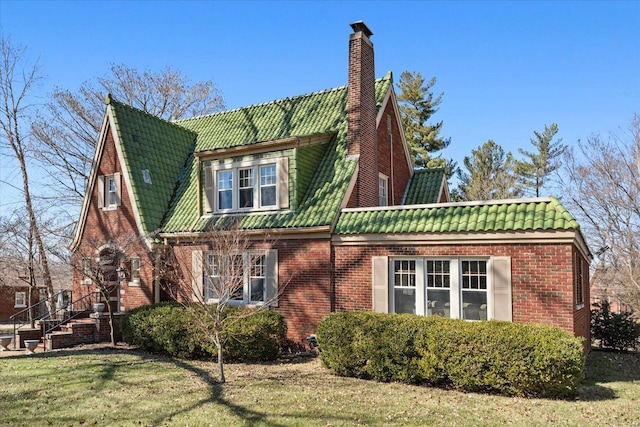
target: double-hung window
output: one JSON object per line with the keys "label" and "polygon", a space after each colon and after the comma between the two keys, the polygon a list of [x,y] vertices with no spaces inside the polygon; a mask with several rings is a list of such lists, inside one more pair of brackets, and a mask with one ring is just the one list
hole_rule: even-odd
{"label": "double-hung window", "polygon": [[15,300],[14,307],[17,308],[23,308],[27,306],[26,296],[26,292],[16,292],[15,295]]}
{"label": "double-hung window", "polygon": [[251,162],[242,162],[231,164],[218,164],[209,163],[204,166],[204,174],[205,212],[217,212],[265,210],[288,207],[288,157],[275,159],[262,159]]}
{"label": "double-hung window", "polygon": [[204,301],[216,303],[222,301],[233,305],[264,304],[267,300],[267,257],[265,252],[247,252],[240,254],[206,252],[205,256],[204,275]]}
{"label": "double-hung window", "polygon": [[[470,320],[485,320],[490,319],[511,320],[511,286],[510,259],[506,257],[466,258],[398,258],[374,257],[374,263],[379,262],[378,267],[374,266],[374,306],[374,310],[425,315],[433,315]],[[384,270],[385,261],[389,268],[388,275],[389,284],[385,287],[385,279],[381,274]],[[388,298],[383,294],[388,288]]]}
{"label": "double-hung window", "polygon": [[121,173],[115,173],[110,175],[98,176],[98,201],[99,207],[103,210],[116,210],[121,203]]}
{"label": "double-hung window", "polygon": [[387,176],[383,174],[379,174],[379,206],[386,206],[389,204],[388,201],[388,178]]}

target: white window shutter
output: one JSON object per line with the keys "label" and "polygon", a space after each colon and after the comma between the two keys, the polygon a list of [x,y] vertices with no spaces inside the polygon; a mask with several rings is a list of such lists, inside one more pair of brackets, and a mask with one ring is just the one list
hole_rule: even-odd
{"label": "white window shutter", "polygon": [[192,250],[192,276],[193,274],[192,283],[193,293],[192,300],[196,302],[204,299],[204,289],[203,282],[204,278],[203,271],[203,250]]}
{"label": "white window shutter", "polygon": [[99,175],[97,184],[98,186],[98,207],[101,209],[105,207],[105,176],[100,176]]}
{"label": "white window shutter", "polygon": [[209,164],[204,167],[204,193],[205,212],[214,212],[214,195],[215,197],[214,185],[213,168],[211,164]]}
{"label": "white window shutter", "polygon": [[511,257],[491,257],[492,268],[493,302],[493,320],[512,321],[512,295],[511,272]]}
{"label": "white window shutter", "polygon": [[269,306],[278,307],[278,263],[277,250],[268,250],[266,253],[266,301]]}
{"label": "white window shutter", "polygon": [[287,156],[282,158],[278,159],[277,165],[278,193],[278,208],[289,208],[289,191],[288,187],[289,181],[289,169],[288,171],[289,160]]}
{"label": "white window shutter", "polygon": [[376,312],[389,313],[389,261],[387,256],[376,256],[372,258],[372,303],[373,311]]}
{"label": "white window shutter", "polygon": [[114,172],[114,179],[116,187],[116,206],[120,206],[121,204],[121,174],[120,172],[116,172],[115,174]]}

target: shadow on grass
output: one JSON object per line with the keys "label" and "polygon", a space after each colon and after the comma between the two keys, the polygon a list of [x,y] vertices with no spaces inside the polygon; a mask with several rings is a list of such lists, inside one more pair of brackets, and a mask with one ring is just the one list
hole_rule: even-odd
{"label": "shadow on grass", "polygon": [[640,380],[640,353],[622,353],[595,349],[588,355],[586,366],[586,375],[582,386],[579,391],[578,401],[600,401],[616,399],[616,392],[605,385],[608,383],[625,382],[631,382]]}

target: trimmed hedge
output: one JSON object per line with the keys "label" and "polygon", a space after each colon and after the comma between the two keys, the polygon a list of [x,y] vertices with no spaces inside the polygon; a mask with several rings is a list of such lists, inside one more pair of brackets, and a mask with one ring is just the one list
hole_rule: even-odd
{"label": "trimmed hedge", "polygon": [[[140,307],[127,312],[120,321],[124,341],[150,352],[188,359],[217,359],[217,349],[209,335],[203,328],[202,323],[193,317],[205,318],[204,313],[198,313],[204,307],[194,307],[188,309],[178,303],[169,302]],[[246,311],[255,309],[235,307],[225,307],[224,313],[225,317],[237,317],[236,321],[228,322],[222,335],[228,338],[224,351],[225,361],[264,361],[276,359],[280,353],[280,344],[285,340],[286,330],[283,316],[276,312],[257,309],[255,313],[247,315]],[[206,309],[214,309],[213,305]]]}
{"label": "trimmed hedge", "polygon": [[322,320],[316,332],[323,364],[338,375],[385,381],[395,381],[453,387],[462,391],[498,393],[515,396],[565,397],[575,395],[584,375],[584,358],[581,340],[556,327],[542,325],[492,321],[486,322],[469,322],[435,316],[427,317],[404,314],[400,315],[365,312],[332,313]]}

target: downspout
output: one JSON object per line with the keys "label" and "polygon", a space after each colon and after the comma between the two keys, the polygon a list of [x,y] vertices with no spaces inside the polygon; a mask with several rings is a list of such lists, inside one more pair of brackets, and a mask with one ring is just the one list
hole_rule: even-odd
{"label": "downspout", "polygon": [[395,205],[395,201],[394,180],[394,163],[393,158],[394,160],[393,151],[393,135],[391,129],[392,126],[390,117],[389,115],[387,122],[387,127],[390,144],[390,175],[389,189],[391,193],[391,205]]}

